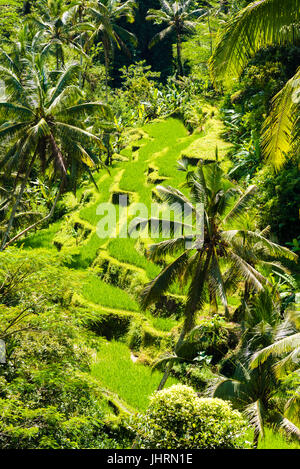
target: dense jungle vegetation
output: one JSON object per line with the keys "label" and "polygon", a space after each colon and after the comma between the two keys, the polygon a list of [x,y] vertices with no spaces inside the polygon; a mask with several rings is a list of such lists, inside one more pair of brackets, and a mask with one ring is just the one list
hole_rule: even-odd
{"label": "dense jungle vegetation", "polygon": [[[298,259],[300,251],[300,113],[300,0],[127,0],[0,0],[0,449],[162,448],[209,449],[227,448],[300,449],[300,273]],[[115,209],[116,223],[103,239],[99,235],[99,224],[107,214],[100,208],[111,206]],[[189,207],[189,230],[174,208]],[[154,201],[162,209],[158,219],[149,214]],[[164,219],[169,215],[169,237],[164,236]],[[130,212],[137,202],[150,211]],[[204,222],[202,238],[196,226],[202,214]],[[125,224],[127,208],[130,214],[130,227]]]}

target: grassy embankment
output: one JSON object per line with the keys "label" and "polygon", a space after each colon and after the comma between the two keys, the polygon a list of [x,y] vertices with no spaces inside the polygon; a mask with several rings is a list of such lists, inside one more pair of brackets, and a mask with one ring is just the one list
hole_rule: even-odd
{"label": "grassy embankment", "polygon": [[[158,121],[146,125],[123,153],[129,158],[129,162],[114,162],[110,175],[102,173],[96,177],[99,193],[90,185],[80,189],[79,196],[89,191],[91,197],[89,202],[78,208],[73,213],[54,223],[48,228],[30,236],[26,240],[23,246],[33,248],[44,247],[48,249],[56,249],[55,240],[59,239],[67,226],[75,220],[87,234],[83,240],[77,240],[75,232],[73,243],[61,244],[61,249],[72,254],[71,273],[77,272],[82,286],[79,295],[82,303],[95,312],[96,316],[103,311],[108,315],[112,314],[129,313],[134,318],[140,317],[149,329],[165,336],[178,322],[173,318],[153,317],[150,312],[140,313],[137,300],[131,292],[105,281],[97,276],[94,268],[98,258],[103,258],[117,266],[139,275],[145,282],[159,273],[160,267],[147,260],[139,242],[133,239],[99,239],[96,232],[96,227],[100,218],[95,211],[101,202],[111,201],[114,193],[127,193],[134,202],[143,202],[149,209],[153,190],[157,183],[165,183],[177,187],[184,181],[184,174],[178,171],[176,162],[181,156],[213,159],[217,145],[219,158],[223,159],[227,146],[220,138],[221,125],[217,118],[212,118],[202,133],[190,135],[179,120],[173,119]],[[148,397],[156,388],[161,377],[161,372],[151,373],[151,368],[131,361],[130,350],[124,341],[125,335],[121,341],[109,341],[101,340],[91,372],[105,388],[116,394],[125,405],[133,410],[143,411],[147,406]],[[266,439],[259,444],[261,448],[292,447],[277,435],[267,431]],[[236,298],[231,298],[232,306],[236,303]],[[175,380],[170,379],[167,384],[171,385]],[[116,207],[117,216],[120,208]],[[226,159],[223,164],[228,166]]]}

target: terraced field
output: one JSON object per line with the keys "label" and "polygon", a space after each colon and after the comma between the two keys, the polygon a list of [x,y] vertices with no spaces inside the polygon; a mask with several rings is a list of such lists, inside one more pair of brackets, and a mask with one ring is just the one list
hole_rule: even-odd
{"label": "terraced field", "polygon": [[[217,141],[219,159],[223,157],[228,146],[219,136],[222,129],[220,121],[214,116],[202,132],[189,135],[181,121],[173,118],[162,121],[157,120],[141,129],[132,131],[129,137],[129,143],[119,159],[127,161],[114,161],[110,174],[103,171],[95,177],[99,191],[89,183],[82,187],[77,194],[77,200],[72,200],[72,210],[48,228],[28,236],[23,244],[25,248],[44,248],[61,251],[67,255],[67,264],[72,274],[77,276],[81,287],[74,297],[74,305],[83,309],[92,329],[105,337],[100,339],[100,349],[95,359],[92,373],[109,392],[113,392],[126,408],[142,410],[146,407],[148,397],[156,388],[161,378],[161,372],[151,373],[150,368],[137,362],[126,343],[126,336],[132,327],[140,328],[142,332],[142,345],[154,353],[156,348],[170,344],[172,328],[178,327],[178,317],[155,317],[150,312],[140,313],[136,294],[143,284],[159,273],[160,267],[146,259],[143,246],[137,239],[123,238],[112,238],[100,239],[96,231],[101,215],[97,215],[97,207],[104,202],[115,202],[119,195],[126,195],[130,202],[142,202],[150,208],[153,191],[156,185],[165,183],[177,187],[184,181],[184,174],[177,170],[177,161],[183,156],[191,159],[210,158],[217,152],[215,146]],[[117,230],[124,229],[122,207],[115,204],[118,223]],[[174,289],[173,295],[175,303],[183,299]],[[174,380],[170,379],[167,384],[174,384]]]}

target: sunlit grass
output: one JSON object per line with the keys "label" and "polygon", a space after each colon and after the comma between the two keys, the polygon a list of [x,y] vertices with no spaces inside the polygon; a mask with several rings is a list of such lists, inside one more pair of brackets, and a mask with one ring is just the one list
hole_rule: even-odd
{"label": "sunlit grass", "polygon": [[106,283],[97,277],[96,275],[90,274],[86,278],[82,286],[82,295],[89,301],[100,305],[109,307],[115,309],[125,310],[130,311],[138,311],[139,307],[138,303],[125,291],[119,288],[112,285]]}
{"label": "sunlit grass", "polygon": [[[130,351],[124,343],[113,341],[111,342],[103,342],[98,353],[96,362],[92,368],[92,375],[99,379],[103,386],[118,394],[118,396],[136,410],[143,411],[147,408],[149,401],[149,397],[156,389],[162,377],[162,373],[156,371],[152,373],[150,368],[138,363],[134,363],[130,358]],[[177,382],[174,378],[169,378],[166,385],[168,387]]]}
{"label": "sunlit grass", "polygon": [[155,277],[160,272],[161,268],[157,265],[147,259],[144,254],[138,252],[136,248],[135,249],[136,239],[125,238],[123,239],[113,239],[109,242],[108,249],[109,254],[117,259],[121,262],[127,263],[143,269],[146,271],[147,276],[151,279]]}
{"label": "sunlit grass", "polygon": [[265,438],[259,440],[258,449],[300,449],[300,444],[295,441],[289,440],[282,435],[281,433],[273,431],[269,429],[265,429]]}
{"label": "sunlit grass", "polygon": [[48,228],[39,230],[35,233],[31,233],[26,238],[22,238],[17,244],[18,247],[22,246],[25,248],[29,248],[33,249],[40,248],[44,247],[48,249],[54,248],[53,239],[59,230],[62,223],[62,219],[50,225]]}
{"label": "sunlit grass", "polygon": [[178,324],[178,321],[172,318],[166,318],[158,317],[154,317],[152,320],[152,324],[154,328],[158,330],[167,332],[169,331]]}

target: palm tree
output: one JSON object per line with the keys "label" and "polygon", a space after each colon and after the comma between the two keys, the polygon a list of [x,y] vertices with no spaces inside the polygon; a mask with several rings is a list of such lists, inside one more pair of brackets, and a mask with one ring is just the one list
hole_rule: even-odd
{"label": "palm tree", "polygon": [[[240,249],[241,240],[253,240],[262,245],[265,250],[278,252],[292,259],[297,257],[289,250],[274,243],[259,233],[245,229],[232,229],[232,225],[240,219],[250,201],[255,190],[255,186],[250,186],[244,193],[224,176],[223,172],[217,162],[206,165],[200,165],[195,172],[187,172],[187,185],[191,195],[190,199],[178,190],[171,187],[158,186],[157,191],[163,202],[167,202],[172,207],[180,211],[189,210],[191,219],[189,223],[178,220],[159,220],[154,218],[146,219],[137,218],[132,225],[131,229],[138,227],[143,228],[156,226],[159,231],[163,233],[163,226],[171,225],[174,236],[170,239],[155,244],[150,247],[149,256],[153,261],[160,261],[165,260],[167,256],[179,255],[163,269],[161,273],[144,288],[141,297],[141,303],[143,310],[157,301],[170,287],[177,280],[189,287],[184,312],[184,325],[174,352],[179,350],[187,333],[192,329],[195,324],[196,313],[200,310],[208,299],[217,311],[217,296],[225,308],[225,316],[229,317],[225,278],[222,269],[227,268],[226,276],[230,278],[237,283],[241,281],[246,282],[256,291],[260,291],[267,280],[256,268],[249,264],[245,255],[249,255],[249,247],[247,251]],[[199,227],[199,221],[204,203],[204,231],[203,238]]]}
{"label": "palm tree", "polygon": [[[249,265],[256,269],[259,268],[277,273],[281,272],[285,273],[289,273],[289,271],[278,259],[285,257],[285,258],[297,261],[297,256],[288,250],[284,251],[281,246],[274,242],[268,246],[260,242],[261,237],[269,240],[270,232],[270,226],[268,226],[262,230],[254,230],[254,237],[240,237],[236,238],[232,241],[237,252],[239,252],[241,257],[246,260]],[[251,294],[255,293],[255,291],[249,282],[245,281],[244,284],[244,290],[242,296],[242,301],[239,310],[241,314],[241,319],[243,319],[247,306],[248,301],[251,299]],[[224,274],[224,282],[226,289],[235,288],[239,279],[232,275],[231,269],[229,269]],[[242,224],[239,226],[237,221],[237,226],[242,230],[246,227],[249,231],[253,225],[252,217],[243,216]]]}
{"label": "palm tree", "polygon": [[[83,102],[81,92],[75,84],[75,79],[79,69],[79,64],[75,63],[68,65],[65,70],[58,74],[54,83],[51,80],[49,71],[39,56],[23,60],[23,72],[20,78],[12,68],[0,66],[0,77],[5,82],[6,98],[0,102],[0,141],[5,150],[0,162],[0,168],[9,173],[13,170],[17,171],[16,187],[22,174],[22,182],[14,203],[5,233],[2,241],[1,250],[5,249],[9,244],[20,236],[19,235],[8,241],[18,207],[31,172],[35,164],[39,161],[42,172],[47,168],[54,173],[56,181],[60,181],[60,185],[55,202],[47,219],[52,216],[58,197],[68,181],[69,186],[75,187],[75,183],[80,171],[86,170],[90,172],[90,168],[100,163],[99,159],[92,150],[93,145],[102,146],[100,138],[85,129],[85,119],[88,113],[93,113],[99,116],[109,112],[107,106],[99,102],[87,103]],[[34,226],[32,225],[20,234],[22,235]]]}
{"label": "palm tree", "polygon": [[[270,424],[287,432],[287,434],[295,436],[300,442],[300,429],[286,417],[287,408],[282,405],[282,399],[280,399],[280,391],[281,383],[277,378],[272,367],[272,362],[269,361],[254,370],[241,362],[237,362],[234,374],[232,378],[221,378],[212,393],[212,397],[219,398],[231,401],[235,408],[243,411],[249,419],[251,424],[254,428],[254,445],[257,446],[259,437],[264,437],[264,428],[266,424]],[[285,399],[285,404],[289,404],[288,399]]]}
{"label": "palm tree", "polygon": [[[66,10],[62,16],[62,20],[66,25],[70,24],[71,30],[72,28],[79,34],[80,52],[80,62],[81,68],[83,64],[83,55],[81,51],[83,51],[83,32],[86,28],[85,17],[90,6],[96,5],[96,0],[72,0],[68,5]],[[81,73],[80,70],[79,81],[79,86],[82,87],[83,85]]]}
{"label": "palm tree", "polygon": [[33,53],[34,48],[34,44],[32,42],[32,37],[28,23],[25,23],[22,28],[18,29],[15,34],[13,39],[7,39],[5,47],[0,47],[0,64],[12,70],[17,76],[21,76],[23,69],[23,60],[28,56]]}
{"label": "palm tree", "polygon": [[155,35],[150,42],[149,47],[151,48],[159,42],[163,40],[167,35],[176,34],[177,54],[177,72],[179,76],[183,75],[182,55],[181,51],[182,47],[182,38],[183,34],[189,34],[195,32],[196,25],[199,18],[205,14],[205,10],[202,8],[195,9],[193,0],[182,0],[173,2],[165,0],[160,0],[161,10],[149,9],[146,19],[153,21],[157,24],[166,24],[166,27],[160,32]]}
{"label": "palm tree", "polygon": [[[289,371],[294,371],[299,374],[300,341],[300,333],[296,331],[294,326],[285,338],[281,329],[278,330],[272,343],[261,350],[257,351],[252,357],[250,364],[251,369],[260,369],[272,356],[274,364],[274,370],[277,377],[281,378],[287,375]],[[298,384],[298,387],[288,401],[287,401],[285,409],[287,417],[294,419],[297,424],[300,424],[300,387]],[[294,315],[292,311],[291,318],[294,321]],[[298,311],[297,316],[299,322],[299,313]],[[277,357],[281,358],[277,361]]]}
{"label": "palm tree", "polygon": [[[278,44],[292,44],[299,38],[300,0],[262,0],[252,3],[243,9],[228,23],[220,36],[210,62],[210,68],[212,77],[216,86],[220,83],[230,85],[232,81],[240,76],[248,61],[261,48]],[[299,105],[300,101],[297,97],[297,90],[299,90],[300,68],[296,73],[273,99],[271,112],[265,122],[263,129],[263,137],[262,146],[266,158],[278,169],[283,165],[294,141],[297,137],[297,127],[299,120]]]}
{"label": "palm tree", "polygon": [[[291,343],[295,329],[291,316],[287,315],[282,323],[280,308],[280,301],[272,289],[264,289],[253,298],[247,309],[247,313],[243,325],[243,333],[238,353],[230,359],[234,365],[234,370],[232,378],[221,377],[211,386],[210,390],[213,397],[231,400],[235,407],[245,412],[254,428],[254,442],[256,447],[259,436],[264,437],[264,427],[266,423],[274,425],[295,436],[300,440],[300,429],[286,417],[290,415],[294,420],[297,413],[297,402],[293,399],[289,399],[281,393],[282,386],[276,368],[274,359],[270,359],[272,345],[278,336],[287,343]],[[255,352],[263,347],[267,347],[259,352]],[[249,360],[253,364],[249,367]]]}
{"label": "palm tree", "polygon": [[135,0],[128,0],[123,3],[119,0],[104,0],[96,2],[94,6],[88,7],[88,11],[92,21],[89,29],[91,33],[87,44],[89,44],[95,41],[101,41],[103,45],[105,62],[106,78],[106,96],[108,91],[108,77],[110,61],[110,57],[114,49],[114,45],[125,50],[129,55],[129,51],[125,43],[129,43],[135,46],[137,42],[135,35],[119,25],[120,20],[123,18],[130,22],[134,22],[134,10],[136,5]]}
{"label": "palm tree", "polygon": [[297,322],[299,323],[300,312],[296,311],[290,310],[287,320],[294,325],[293,326],[288,336],[284,337],[280,328],[277,332],[271,344],[266,344],[264,348],[256,352],[251,359],[251,368],[255,368],[261,365],[271,357],[283,357],[276,363],[275,368],[277,375],[281,376],[291,369],[299,368],[300,346],[300,339],[299,326],[297,329]]}
{"label": "palm tree", "polygon": [[56,68],[58,69],[60,65],[64,66],[64,46],[72,47],[78,51],[82,55],[84,52],[80,45],[75,41],[76,31],[66,20],[64,14],[67,8],[63,0],[45,0],[40,3],[40,12],[39,16],[35,15],[30,15],[28,18],[28,22],[35,25],[38,30],[33,40],[36,47],[43,56],[53,52],[55,53],[56,61]]}

